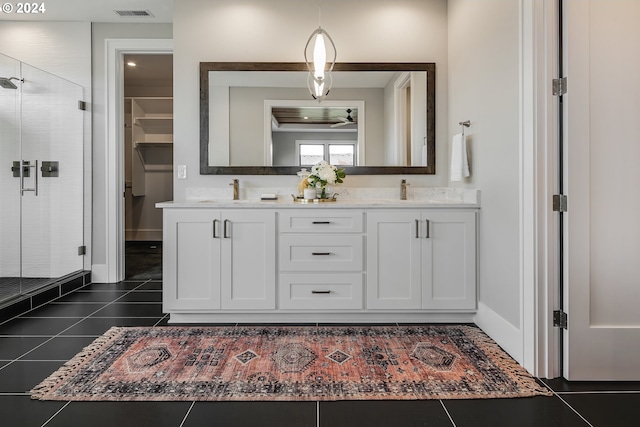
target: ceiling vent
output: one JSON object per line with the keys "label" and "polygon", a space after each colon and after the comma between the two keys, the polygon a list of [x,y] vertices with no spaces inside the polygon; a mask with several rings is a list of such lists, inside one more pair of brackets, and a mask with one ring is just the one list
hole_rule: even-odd
{"label": "ceiling vent", "polygon": [[152,15],[148,10],[116,10],[114,11],[118,16],[123,17],[154,17],[153,13]]}

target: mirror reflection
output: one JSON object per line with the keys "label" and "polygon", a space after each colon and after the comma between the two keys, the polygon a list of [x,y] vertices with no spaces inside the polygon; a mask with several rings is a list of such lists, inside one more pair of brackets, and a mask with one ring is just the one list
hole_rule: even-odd
{"label": "mirror reflection", "polygon": [[305,64],[291,63],[201,63],[201,174],[235,174],[290,173],[324,160],[346,168],[351,174],[388,173],[435,173],[435,64],[336,64],[332,90],[323,102],[312,100],[307,88]]}

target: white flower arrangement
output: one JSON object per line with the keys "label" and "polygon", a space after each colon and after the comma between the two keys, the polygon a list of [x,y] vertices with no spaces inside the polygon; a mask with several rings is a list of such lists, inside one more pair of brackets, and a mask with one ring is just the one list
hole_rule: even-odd
{"label": "white flower arrangement", "polygon": [[322,191],[322,198],[326,198],[325,189],[327,185],[331,184],[342,183],[346,175],[345,170],[332,165],[323,160],[313,166],[310,174],[306,179],[306,185],[313,187],[320,187]]}

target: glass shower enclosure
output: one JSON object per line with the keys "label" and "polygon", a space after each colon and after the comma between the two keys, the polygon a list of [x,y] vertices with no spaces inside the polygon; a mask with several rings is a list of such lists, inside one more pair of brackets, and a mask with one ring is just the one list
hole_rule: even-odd
{"label": "glass shower enclosure", "polygon": [[52,74],[4,55],[0,54],[0,307],[17,298],[32,294],[75,273],[83,270],[84,208],[84,139],[83,111],[79,109],[79,101],[83,99],[83,87]]}

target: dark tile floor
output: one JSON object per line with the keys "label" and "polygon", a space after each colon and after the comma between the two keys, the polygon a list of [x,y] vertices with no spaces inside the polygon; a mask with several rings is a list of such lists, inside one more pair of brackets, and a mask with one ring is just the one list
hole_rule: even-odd
{"label": "dark tile floor", "polygon": [[299,402],[49,402],[31,401],[28,391],[93,340],[112,326],[146,326],[167,325],[167,319],[161,309],[161,281],[144,281],[127,281],[116,284],[91,284],[42,307],[0,324],[0,425],[4,427],[147,426],[161,427],[228,426],[329,426],[333,427],[348,426],[395,426],[464,427],[468,426],[515,427],[583,426],[606,427],[639,426],[640,383],[571,383],[561,380],[543,381],[555,392],[554,396],[516,399],[471,400]]}

